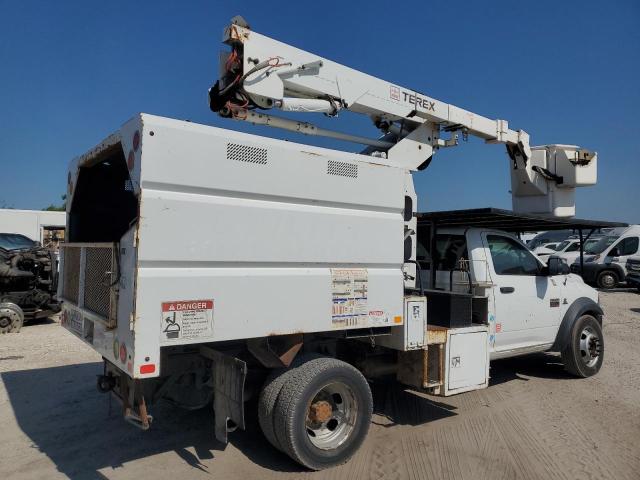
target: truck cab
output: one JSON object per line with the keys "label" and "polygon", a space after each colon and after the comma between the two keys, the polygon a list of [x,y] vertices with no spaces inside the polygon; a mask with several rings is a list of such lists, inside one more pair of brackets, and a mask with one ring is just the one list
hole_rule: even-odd
{"label": "truck cab", "polygon": [[[435,236],[435,255],[431,255],[428,227],[418,228],[417,259],[420,269],[421,285],[428,285],[430,289],[465,293],[487,298],[487,315],[486,322],[489,326],[490,358],[503,358],[538,351],[552,350],[558,339],[561,324],[575,305],[584,304],[598,305],[598,292],[589,286],[577,275],[569,273],[568,267],[560,261],[546,265],[513,234],[500,230],[476,228],[455,228],[438,230]],[[436,267],[435,284],[430,285],[432,262]]]}

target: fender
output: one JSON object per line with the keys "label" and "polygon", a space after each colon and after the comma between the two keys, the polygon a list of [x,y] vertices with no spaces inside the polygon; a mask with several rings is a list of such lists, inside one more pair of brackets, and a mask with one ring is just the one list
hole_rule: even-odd
{"label": "fender", "polygon": [[604,313],[600,305],[589,298],[585,297],[582,297],[575,300],[567,310],[563,318],[556,336],[555,342],[549,351],[561,351],[564,346],[570,341],[570,336],[573,325],[581,315],[588,312],[593,314],[602,327],[602,317]]}

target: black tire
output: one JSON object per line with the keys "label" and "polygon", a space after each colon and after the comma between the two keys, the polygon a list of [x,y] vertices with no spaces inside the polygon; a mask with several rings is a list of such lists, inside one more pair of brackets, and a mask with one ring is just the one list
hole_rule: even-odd
{"label": "black tire", "polygon": [[598,287],[602,289],[607,289],[616,288],[620,281],[618,274],[613,270],[603,270],[598,274],[596,282]]}
{"label": "black tire", "polygon": [[269,443],[277,449],[284,452],[279,442],[275,433],[274,418],[275,405],[279,394],[283,386],[297,366],[311,359],[320,358],[319,354],[305,354],[299,356],[294,360],[289,368],[281,368],[272,370],[265,380],[259,399],[258,406],[258,419],[262,431]]}
{"label": "black tire", "polygon": [[[282,388],[276,402],[274,421],[276,436],[285,453],[302,465],[313,470],[320,470],[344,463],[358,450],[367,435],[371,419],[373,404],[371,393],[368,383],[359,371],[347,363],[331,358],[320,358],[306,362],[295,369]],[[313,434],[313,427],[307,426],[307,421],[312,418],[312,400],[324,398],[329,400],[318,400],[314,405],[323,403],[329,407],[328,413],[324,410],[332,418],[321,424],[318,419],[318,432],[326,431],[330,439],[321,439]],[[339,413],[343,420],[350,418],[349,422],[337,420]],[[320,447],[314,442],[328,441]],[[343,393],[330,393],[335,391]]]}
{"label": "black tire", "polygon": [[571,335],[569,343],[565,346],[561,352],[562,360],[565,367],[566,371],[575,376],[584,378],[597,374],[602,365],[604,357],[604,339],[600,323],[591,315],[586,314],[580,317],[574,324],[571,331]]}
{"label": "black tire", "polygon": [[258,411],[258,418],[261,429],[264,435],[271,445],[277,449],[283,451],[275,433],[274,420],[274,411],[277,398],[283,386],[294,370],[281,368],[274,370],[270,373],[265,381],[264,386],[259,398]]}

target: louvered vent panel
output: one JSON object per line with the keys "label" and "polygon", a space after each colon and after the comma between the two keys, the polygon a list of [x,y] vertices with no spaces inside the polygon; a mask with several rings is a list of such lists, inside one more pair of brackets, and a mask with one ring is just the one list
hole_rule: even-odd
{"label": "louvered vent panel", "polygon": [[257,164],[267,164],[267,149],[232,143],[227,143],[227,158],[231,160]]}
{"label": "louvered vent panel", "polygon": [[327,166],[327,174],[331,175],[346,176],[344,177],[356,178],[358,175],[358,165],[344,162],[329,160]]}

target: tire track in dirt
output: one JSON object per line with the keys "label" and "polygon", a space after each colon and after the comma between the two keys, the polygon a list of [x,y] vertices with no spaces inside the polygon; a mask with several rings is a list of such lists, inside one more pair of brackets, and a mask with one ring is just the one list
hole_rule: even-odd
{"label": "tire track in dirt", "polygon": [[[540,409],[547,417],[545,431],[540,433],[553,448],[564,452],[561,458],[564,467],[580,478],[609,479],[637,479],[639,475],[640,461],[638,457],[639,448],[637,444],[631,445],[627,442],[620,442],[611,436],[609,431],[605,428],[600,428],[592,423],[597,420],[600,407],[586,404],[584,400],[576,400],[570,410],[565,406],[566,402],[558,400],[558,395],[551,395],[540,399]],[[580,422],[580,418],[590,417],[590,422]],[[576,417],[576,412],[584,412],[580,417]],[[638,436],[640,440],[640,430],[635,426]],[[567,444],[573,448],[567,449]]]}
{"label": "tire track in dirt", "polygon": [[399,480],[408,478],[408,473],[404,458],[400,439],[394,439],[388,436],[376,440],[375,444],[372,450],[372,456],[369,470],[366,478],[373,480]]}
{"label": "tire track in dirt", "polygon": [[551,449],[542,442],[540,436],[532,432],[531,425],[523,421],[522,408],[512,407],[504,410],[500,416],[492,415],[491,417],[495,427],[499,433],[506,454],[510,455],[511,463],[515,469],[517,478],[528,479],[571,479],[571,476],[564,474],[557,461],[557,457]]}

